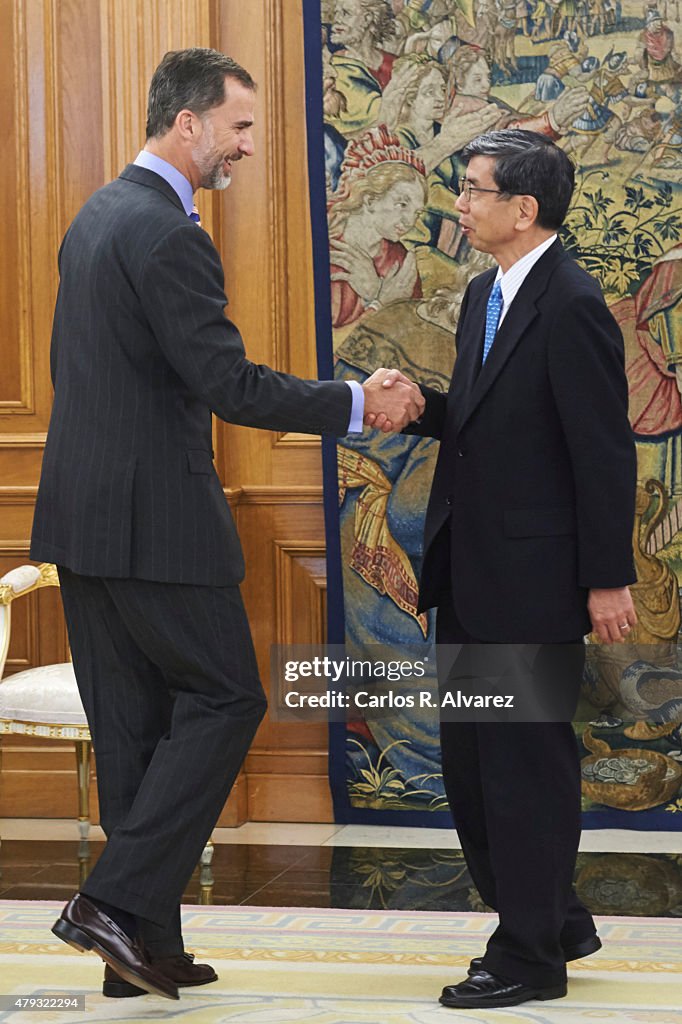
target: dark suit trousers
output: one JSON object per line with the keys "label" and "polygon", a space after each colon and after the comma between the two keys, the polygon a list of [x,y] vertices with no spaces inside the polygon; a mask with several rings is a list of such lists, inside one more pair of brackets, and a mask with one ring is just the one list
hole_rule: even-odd
{"label": "dark suit trousers", "polygon": [[[470,874],[484,902],[499,913],[499,925],[489,940],[483,963],[485,969],[504,978],[531,985],[548,986],[561,983],[566,976],[563,950],[595,933],[593,918],[578,898],[572,884],[580,832],[580,772],[576,737],[569,721],[555,722],[441,722],[442,768],[446,793]],[[449,600],[438,608],[436,636],[440,644],[477,643],[462,627]],[[560,685],[573,686],[575,699],[567,701],[575,709],[582,668],[580,641],[576,641],[570,667],[562,661]]]}
{"label": "dark suit trousers", "polygon": [[141,919],[141,933],[151,952],[157,955],[181,951],[179,900],[214,826],[265,711],[266,703],[239,589],[82,576],[59,567],[61,590],[76,676],[89,723],[96,755],[101,821],[109,842],[81,890],[127,911]]}

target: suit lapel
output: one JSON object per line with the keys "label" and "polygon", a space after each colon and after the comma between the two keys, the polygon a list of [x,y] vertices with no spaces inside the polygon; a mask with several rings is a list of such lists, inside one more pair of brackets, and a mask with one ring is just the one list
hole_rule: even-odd
{"label": "suit lapel", "polygon": [[[482,402],[530,326],[539,314],[537,303],[547,289],[553,270],[560,261],[567,258],[558,239],[543,255],[530,270],[514,299],[508,312],[499,328],[489,354],[478,375],[471,378],[468,399],[463,402],[461,415],[457,417],[459,430]],[[481,291],[476,307],[477,321],[473,319],[474,309],[472,308],[472,333],[482,335],[485,328],[486,309],[495,274],[491,274]],[[480,358],[482,353],[479,345],[471,345]]]}
{"label": "suit lapel", "polygon": [[484,274],[472,284],[472,292],[462,329],[456,360],[456,364],[448,399],[453,414],[449,418],[458,431],[465,417],[480,367],[487,301],[496,272],[492,269]]}

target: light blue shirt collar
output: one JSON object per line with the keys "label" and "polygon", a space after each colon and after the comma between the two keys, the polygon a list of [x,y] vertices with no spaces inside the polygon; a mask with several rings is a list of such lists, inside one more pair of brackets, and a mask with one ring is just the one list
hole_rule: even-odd
{"label": "light blue shirt collar", "polygon": [[134,164],[154,172],[164,179],[174,190],[180,199],[188,217],[193,210],[193,192],[191,184],[188,180],[178,169],[168,162],[146,150],[142,150],[135,159]]}

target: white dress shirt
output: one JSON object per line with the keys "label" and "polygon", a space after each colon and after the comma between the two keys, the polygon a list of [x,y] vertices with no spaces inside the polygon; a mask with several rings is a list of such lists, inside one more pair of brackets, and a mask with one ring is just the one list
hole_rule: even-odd
{"label": "white dress shirt", "polygon": [[525,279],[532,268],[535,264],[557,239],[557,234],[555,233],[513,264],[505,274],[499,266],[495,281],[500,283],[503,301],[502,311],[498,324],[498,330],[505,317],[511,304]]}

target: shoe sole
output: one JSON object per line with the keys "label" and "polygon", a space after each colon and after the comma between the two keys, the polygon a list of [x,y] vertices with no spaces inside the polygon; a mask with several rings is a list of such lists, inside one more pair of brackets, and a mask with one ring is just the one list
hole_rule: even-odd
{"label": "shoe sole", "polygon": [[110,998],[129,998],[146,995],[147,991],[134,984],[125,981],[115,982],[103,982],[102,991],[103,995]]}
{"label": "shoe sole", "polygon": [[471,1009],[482,1008],[493,1008],[517,1005],[534,1000],[545,1001],[561,998],[567,996],[567,988],[563,986],[541,990],[520,1000],[512,997],[491,1002],[484,997],[460,1000],[450,1000],[439,997],[439,1003],[444,1006],[452,1008]]}
{"label": "shoe sole", "polygon": [[163,989],[136,974],[125,964],[120,961],[82,930],[60,918],[55,923],[51,930],[59,938],[80,952],[96,952],[100,958],[134,987],[141,987],[146,992],[175,1000],[179,1000],[179,995]]}
{"label": "shoe sole", "polygon": [[[107,981],[103,983],[102,990],[103,995],[109,998],[130,998],[147,994],[146,990],[142,989],[136,985],[125,981],[117,982]],[[178,987],[194,987],[205,984],[211,983],[218,980],[217,973],[214,977],[199,981],[178,983]]]}

